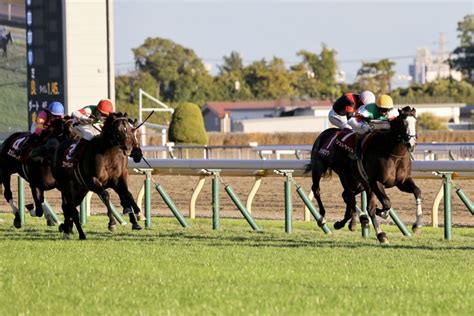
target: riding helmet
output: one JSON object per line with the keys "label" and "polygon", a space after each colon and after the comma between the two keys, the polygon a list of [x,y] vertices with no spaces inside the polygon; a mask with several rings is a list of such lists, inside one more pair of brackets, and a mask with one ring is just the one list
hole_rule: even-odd
{"label": "riding helmet", "polygon": [[52,115],[64,117],[64,107],[62,103],[57,101],[54,101],[48,105],[47,109]]}
{"label": "riding helmet", "polygon": [[374,93],[373,93],[370,91],[366,90],[361,93],[360,94],[360,98],[362,102],[364,105],[367,104],[375,103],[376,99]]}
{"label": "riding helmet", "polygon": [[105,115],[108,115],[114,111],[112,101],[108,99],[103,99],[102,101],[101,99],[97,105],[97,107],[98,111]]}
{"label": "riding helmet", "polygon": [[378,96],[377,100],[376,101],[376,105],[380,108],[388,109],[392,109],[394,107],[392,98],[388,95],[383,94],[383,95]]}

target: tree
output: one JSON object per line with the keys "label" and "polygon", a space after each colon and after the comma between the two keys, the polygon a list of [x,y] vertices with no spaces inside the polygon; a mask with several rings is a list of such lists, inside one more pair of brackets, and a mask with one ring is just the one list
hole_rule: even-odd
{"label": "tree", "polygon": [[435,113],[428,112],[424,112],[426,113],[422,113],[418,116],[418,120],[417,120],[419,125],[422,130],[447,130],[446,122],[445,122],[434,114]]}
{"label": "tree", "polygon": [[170,102],[178,102],[191,101],[199,103],[203,103],[212,98],[215,92],[212,83],[212,78],[205,68],[203,63],[197,56],[192,49],[186,48],[167,39],[159,38],[147,38],[143,44],[137,48],[133,49],[135,57],[136,64],[139,70],[150,73],[158,83],[159,87],[159,95],[162,100]]}
{"label": "tree", "polygon": [[204,126],[204,122],[200,108],[198,105],[191,103],[183,103],[178,106],[173,114],[169,130],[169,140],[176,143],[195,144],[200,144],[204,145],[208,144],[208,136]]}
{"label": "tree", "polygon": [[216,87],[216,93],[215,95],[217,99],[225,101],[230,100],[234,101],[239,100],[245,100],[253,98],[249,87],[244,80],[244,68],[242,59],[239,53],[232,51],[229,57],[223,56],[224,64],[219,67],[219,75],[214,80]]}
{"label": "tree", "polygon": [[368,90],[372,91],[376,94],[382,94],[391,92],[391,80],[395,73],[396,72],[391,69],[395,66],[395,62],[391,61],[388,59],[383,59],[376,62],[363,62],[361,68],[358,70],[356,83],[360,88],[362,90]]}
{"label": "tree", "polygon": [[286,68],[283,60],[274,56],[271,62],[268,62],[264,59],[253,63],[244,69],[244,78],[245,82],[249,87],[255,99],[277,99],[290,98],[296,95],[296,91],[293,87],[292,78],[289,72]]}
{"label": "tree", "polygon": [[337,69],[337,65],[335,57],[336,53],[334,50],[330,50],[327,46],[323,44],[321,54],[319,55],[309,51],[301,50],[296,54],[303,59],[302,62],[292,67],[295,86],[301,98],[329,98],[334,96],[340,94],[340,90],[337,85],[335,77]]}
{"label": "tree", "polygon": [[454,69],[461,71],[465,79],[471,83],[474,83],[474,15],[470,14],[465,16],[463,20],[458,23],[457,31],[459,32],[458,37],[460,40],[460,46],[456,48],[453,52],[455,58],[451,61],[450,61]]}
{"label": "tree", "polygon": [[[138,71],[133,73],[116,77],[115,83],[116,109],[122,112],[127,112],[132,117],[138,118],[138,97],[140,88],[158,98],[159,89],[158,84],[154,78],[147,72]],[[170,114],[167,112],[157,112],[150,118],[149,122],[152,123],[168,125],[170,121]],[[156,105],[144,97],[143,102],[143,107],[156,107]]]}

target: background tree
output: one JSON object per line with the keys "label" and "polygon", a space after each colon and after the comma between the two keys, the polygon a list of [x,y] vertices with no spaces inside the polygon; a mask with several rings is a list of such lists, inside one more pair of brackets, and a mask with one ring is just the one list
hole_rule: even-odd
{"label": "background tree", "polygon": [[289,72],[286,68],[283,60],[274,56],[271,62],[268,62],[264,59],[253,63],[244,69],[244,78],[245,82],[249,87],[255,99],[279,99],[290,98],[296,95],[296,91],[293,87],[292,78]]}
{"label": "background tree", "polygon": [[173,114],[169,130],[169,140],[176,143],[193,144],[200,144],[204,145],[208,144],[208,136],[205,129],[202,114],[199,106],[195,104],[186,102],[178,105]]}
{"label": "background tree", "polygon": [[383,59],[376,62],[363,62],[361,68],[358,70],[357,75],[356,83],[360,90],[368,90],[372,91],[376,94],[382,94],[391,92],[391,80],[396,72],[392,69],[395,65],[395,62],[391,61],[388,59]]}
{"label": "background tree", "polygon": [[[116,77],[115,83],[116,107],[118,111],[126,112],[131,116],[135,118],[139,118],[138,111],[138,106],[139,88],[156,97],[159,98],[159,89],[158,84],[154,78],[147,72],[138,71],[129,74]],[[168,125],[171,118],[171,114],[167,112],[156,112],[150,118],[149,122],[152,123]],[[143,98],[142,103],[143,107],[156,107],[156,104],[147,98]],[[172,106],[172,103],[167,105]]]}
{"label": "background tree", "polygon": [[224,101],[231,100],[231,101],[252,99],[252,94],[249,87],[244,80],[244,68],[242,59],[239,53],[233,51],[229,56],[223,56],[224,62],[222,66],[219,66],[219,74],[215,77],[214,82],[216,86],[216,100],[220,100]]}
{"label": "background tree", "polygon": [[444,121],[433,113],[429,112],[419,114],[417,119],[420,129],[425,130],[447,130],[447,126],[445,121]]}
{"label": "background tree", "polygon": [[302,58],[302,62],[292,67],[294,83],[300,97],[303,98],[323,98],[321,99],[333,98],[341,93],[341,92],[336,83],[335,77],[337,69],[337,63],[335,58],[336,52],[327,48],[327,46],[323,44],[320,56],[315,53],[304,50],[300,51],[296,54]]}
{"label": "background tree", "polygon": [[453,51],[454,55],[454,59],[452,61],[452,66],[457,70],[461,71],[465,79],[472,84],[474,81],[474,15],[470,14],[465,16],[463,20],[458,23],[457,31],[459,32],[458,37],[460,40],[460,46]]}
{"label": "background tree", "polygon": [[147,38],[143,44],[133,50],[137,67],[141,71],[150,73],[158,83],[160,99],[164,101],[173,102],[191,101],[201,104],[212,98],[215,93],[212,77],[205,68],[203,63],[197,56],[192,49],[186,48],[167,39],[159,38]]}

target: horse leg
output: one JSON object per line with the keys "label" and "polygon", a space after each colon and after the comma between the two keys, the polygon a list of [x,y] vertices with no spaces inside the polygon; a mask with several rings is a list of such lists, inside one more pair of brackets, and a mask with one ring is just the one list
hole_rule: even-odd
{"label": "horse leg", "polygon": [[326,222],[325,215],[325,209],[321,199],[320,192],[320,181],[323,170],[322,162],[318,161],[317,161],[313,164],[312,169],[312,181],[313,183],[311,188],[318,205],[320,214],[321,216],[321,220],[317,222],[319,226],[323,226]]}
{"label": "horse leg", "polygon": [[117,223],[113,215],[112,208],[110,200],[110,196],[108,192],[103,188],[100,189],[96,192],[95,192],[100,198],[106,207],[107,209],[107,216],[109,217],[108,230],[112,232],[116,230]]}
{"label": "horse leg", "polygon": [[368,207],[368,211],[370,218],[371,218],[375,233],[377,237],[377,238],[381,244],[388,244],[389,242],[386,233],[381,230],[377,221],[376,210],[376,197],[373,193],[369,195]]}
{"label": "horse leg", "polygon": [[13,200],[13,195],[11,189],[11,184],[10,182],[11,178],[11,174],[6,174],[3,169],[2,172],[2,181],[4,189],[4,196],[6,200],[10,206],[13,214],[14,214],[14,219],[13,224],[15,228],[21,228],[21,220],[18,207],[15,204]]}
{"label": "horse leg", "polygon": [[377,181],[375,181],[375,183],[371,185],[371,187],[376,196],[381,203],[382,205],[382,209],[380,210],[376,209],[376,215],[378,215],[384,219],[388,218],[390,207],[391,209],[391,202],[385,191],[385,187],[384,186],[381,182]]}
{"label": "horse leg", "polygon": [[34,202],[34,210],[31,206],[26,208],[30,208],[30,212],[31,216],[35,216],[40,217],[43,215],[42,202],[43,201],[44,201],[44,191],[30,184],[30,187],[32,195]]}
{"label": "horse leg", "polygon": [[72,213],[71,215],[72,217],[72,221],[75,225],[79,235],[79,239],[81,240],[85,240],[86,238],[81,225],[79,217],[79,211],[78,211],[76,206],[72,205],[71,204],[70,209]]}
{"label": "horse leg", "polygon": [[127,212],[129,215],[129,219],[133,230],[141,230],[142,228],[137,221],[137,217],[140,212],[140,209],[134,200],[132,195],[129,191],[124,179],[120,179],[122,180],[118,182],[118,185],[113,188],[120,198],[121,204],[124,210],[124,214],[127,209],[133,208],[133,211]]}
{"label": "horse leg", "polygon": [[64,222],[58,226],[58,230],[63,233],[63,239],[67,240],[71,239],[72,224],[71,219],[71,212],[69,207],[70,203],[68,203],[64,193],[62,193],[62,205],[61,205],[63,213],[64,218]]}
{"label": "horse leg", "polygon": [[402,183],[397,184],[397,186],[401,191],[409,193],[413,193],[415,197],[417,209],[416,214],[416,220],[414,224],[412,226],[412,232],[417,233],[421,232],[422,222],[422,207],[421,190],[417,187],[415,183],[411,177],[409,177]]}
{"label": "horse leg", "polygon": [[[335,230],[336,229],[340,229],[344,227],[347,222],[353,218],[355,207],[356,202],[354,194],[349,190],[345,188],[342,194],[342,197],[346,205],[346,209],[345,212],[344,217],[341,221],[337,221],[334,225]],[[349,227],[349,228],[352,232],[354,228]]]}

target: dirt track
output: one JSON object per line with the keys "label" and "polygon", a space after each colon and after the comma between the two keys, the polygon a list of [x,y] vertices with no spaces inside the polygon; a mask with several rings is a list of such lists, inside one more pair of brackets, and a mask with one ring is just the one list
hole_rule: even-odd
{"label": "dirt track", "polygon": [[[284,178],[272,178],[263,178],[260,189],[255,197],[252,209],[253,217],[259,218],[284,219]],[[184,176],[154,176],[154,180],[162,184],[179,209],[187,216],[189,201],[194,188],[198,181],[198,177]],[[333,176],[332,178],[322,180],[321,186],[323,202],[327,205],[327,219],[332,220],[342,218],[345,206],[341,198],[342,188],[337,177]],[[387,190],[393,205],[405,223],[412,223],[415,218],[415,203],[414,198],[411,194],[402,193],[395,188]],[[424,224],[428,226],[431,222],[431,212],[432,204],[441,185],[441,180],[415,180],[422,191],[424,218]],[[453,189],[452,194],[453,224],[458,225],[465,225],[474,226],[474,218],[460,200]],[[197,217],[208,217],[212,216],[211,193],[211,178],[208,177],[197,202],[196,213]],[[225,181],[231,186],[245,204],[248,193],[252,186],[254,179],[250,177],[224,177]],[[240,213],[229,198],[221,184],[221,216],[242,218]],[[152,206],[152,214],[160,216],[171,216],[171,212],[163,202],[157,191],[153,189]],[[303,203],[293,188],[293,219],[301,220],[303,216]],[[474,180],[457,180],[456,184],[461,187],[470,199],[474,201]],[[60,195],[57,190],[46,192],[46,197],[57,213],[60,209]],[[143,176],[130,176],[130,189],[135,198],[143,182]],[[95,195],[92,199],[92,213],[105,213],[105,208]],[[311,178],[296,178],[297,183],[308,191],[311,184]],[[6,202],[0,204],[0,212],[7,212],[11,210]],[[443,216],[444,208],[442,202],[439,209],[439,223],[443,224]],[[115,193],[111,193],[113,204],[119,207],[119,200]],[[32,200],[28,188],[26,193],[27,203]],[[16,185],[14,185],[14,197],[16,198]],[[12,176],[13,184],[16,184],[16,179]]]}

